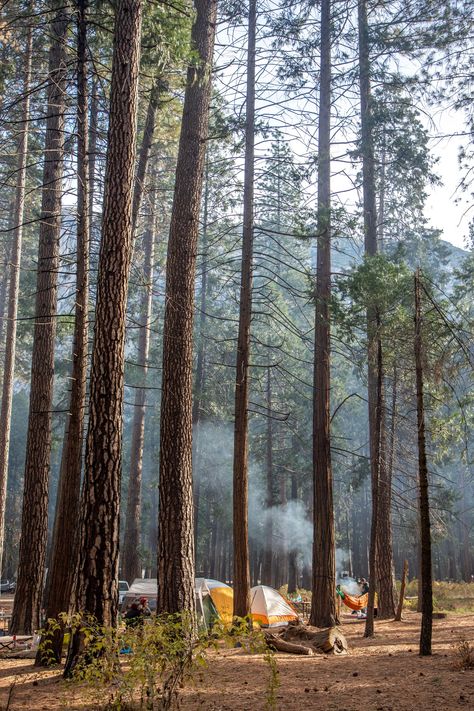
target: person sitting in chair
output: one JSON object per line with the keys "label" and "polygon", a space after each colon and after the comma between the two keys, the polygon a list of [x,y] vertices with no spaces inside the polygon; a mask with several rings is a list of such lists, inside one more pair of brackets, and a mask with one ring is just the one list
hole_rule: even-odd
{"label": "person sitting in chair", "polygon": [[148,601],[146,597],[142,597],[134,601],[129,609],[126,613],[124,619],[127,627],[131,627],[142,626],[144,621],[144,617],[152,614],[148,605]]}

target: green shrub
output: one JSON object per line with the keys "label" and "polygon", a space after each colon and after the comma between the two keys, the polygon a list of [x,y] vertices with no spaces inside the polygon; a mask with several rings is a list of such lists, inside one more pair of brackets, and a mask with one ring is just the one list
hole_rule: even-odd
{"label": "green shrub", "polygon": [[[127,628],[113,629],[100,626],[91,618],[84,619],[76,615],[68,621],[72,636],[81,635],[81,652],[72,670],[71,683],[84,685],[96,701],[98,709],[120,711],[135,709],[145,709],[149,711],[163,711],[175,708],[178,703],[180,691],[184,686],[197,680],[201,671],[207,666],[209,651],[219,652],[224,647],[242,646],[247,652],[263,654],[270,672],[266,695],[266,703],[268,710],[276,708],[276,690],[280,686],[274,653],[268,648],[261,630],[250,630],[247,620],[237,620],[232,629],[227,629],[222,625],[214,625],[211,633],[198,629],[193,617],[189,615],[172,615],[148,618],[143,625]],[[47,638],[41,643],[47,648],[48,642]]]}

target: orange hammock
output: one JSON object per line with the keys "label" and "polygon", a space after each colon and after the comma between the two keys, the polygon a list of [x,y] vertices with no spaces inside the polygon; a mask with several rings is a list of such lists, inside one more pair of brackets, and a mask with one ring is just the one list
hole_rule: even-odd
{"label": "orange hammock", "polygon": [[[351,609],[358,611],[368,606],[368,593],[358,596],[351,596],[344,592],[341,598],[345,605]],[[377,594],[375,597],[375,607],[377,607]]]}

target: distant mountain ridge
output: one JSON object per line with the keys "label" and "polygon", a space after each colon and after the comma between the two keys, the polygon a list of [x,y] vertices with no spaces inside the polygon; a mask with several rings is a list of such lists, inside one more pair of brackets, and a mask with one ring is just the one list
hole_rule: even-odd
{"label": "distant mountain ridge", "polygon": [[[339,273],[346,271],[358,263],[362,260],[364,248],[363,243],[350,238],[342,237],[344,238],[337,238],[332,249],[332,272]],[[462,263],[469,255],[468,251],[456,246],[445,240],[439,238],[438,245],[446,254],[446,265],[451,272],[453,272],[461,267]]]}

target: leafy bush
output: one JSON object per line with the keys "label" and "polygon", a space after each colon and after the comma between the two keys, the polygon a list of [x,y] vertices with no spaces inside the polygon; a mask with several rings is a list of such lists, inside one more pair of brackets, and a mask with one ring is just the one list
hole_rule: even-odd
{"label": "leafy bush", "polygon": [[[144,708],[148,711],[163,711],[177,707],[180,691],[186,684],[194,682],[208,663],[208,652],[218,652],[224,647],[242,646],[247,652],[263,654],[270,671],[267,689],[266,703],[269,710],[276,707],[276,691],[279,685],[278,674],[274,654],[267,646],[261,630],[250,630],[247,620],[238,620],[230,630],[219,624],[213,626],[212,632],[197,629],[194,618],[189,615],[175,615],[152,617],[139,626],[116,629],[103,627],[91,618],[85,620],[77,615],[68,621],[72,637],[79,634],[81,638],[81,652],[72,670],[71,683],[85,685],[96,701],[98,709],[121,711]],[[48,641],[47,636],[41,644],[47,649]],[[54,622],[49,621],[49,629],[54,629]]]}

